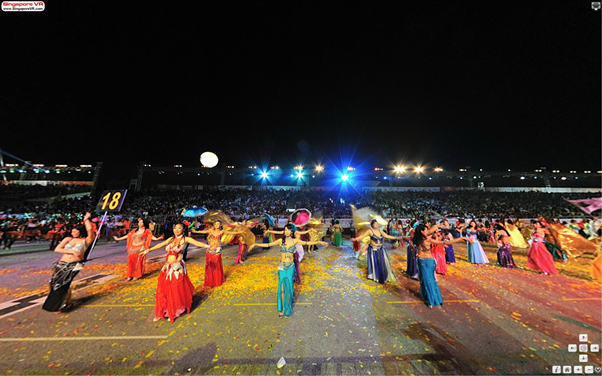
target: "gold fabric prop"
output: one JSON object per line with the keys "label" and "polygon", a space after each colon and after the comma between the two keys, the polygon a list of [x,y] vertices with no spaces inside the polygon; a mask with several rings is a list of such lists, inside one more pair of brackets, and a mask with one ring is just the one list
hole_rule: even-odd
{"label": "gold fabric prop", "polygon": [[510,236],[510,242],[513,248],[528,248],[529,244],[525,241],[525,239],[517,227],[512,224],[506,223],[505,224],[505,228],[506,230]]}
{"label": "gold fabric prop", "polygon": [[321,216],[318,218],[313,217],[306,225],[308,228],[310,237],[310,241],[322,241],[323,237],[325,237],[327,232],[327,225],[321,222]]}
{"label": "gold fabric prop", "polygon": [[596,254],[598,251],[599,247],[596,242],[588,240],[560,223],[548,223],[547,226],[548,231],[556,238],[561,249],[570,257],[574,258],[580,256],[585,253]]}
{"label": "gold fabric prop", "polygon": [[[233,228],[227,225],[238,225],[232,221],[230,217],[221,211],[214,211],[212,210],[208,212],[203,220],[204,223],[213,225],[214,223],[219,221],[222,225],[225,231],[238,231],[231,229]],[[231,243],[236,235],[228,234],[229,235],[224,234],[221,239],[221,243],[226,244]]]}
{"label": "gold fabric prop", "polygon": [[[359,209],[357,209],[354,205],[350,205],[354,222],[354,225],[357,230],[358,236],[361,236],[367,230],[372,229],[370,224],[372,220],[376,219],[379,225],[383,226],[387,225],[387,221],[385,220],[371,208],[367,207]],[[359,240],[368,246],[370,243],[370,237],[368,236]]]}
{"label": "gold fabric prop", "polygon": [[598,254],[597,258],[593,260],[591,274],[593,279],[597,281],[598,283],[602,283],[602,254]]}

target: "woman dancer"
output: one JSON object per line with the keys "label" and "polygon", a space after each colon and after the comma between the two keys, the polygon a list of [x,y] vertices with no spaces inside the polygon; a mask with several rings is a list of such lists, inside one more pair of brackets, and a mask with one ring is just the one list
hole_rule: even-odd
{"label": "woman dancer", "polygon": [[190,312],[194,288],[188,276],[185,263],[182,259],[182,252],[185,245],[190,244],[204,248],[211,248],[207,244],[199,242],[189,237],[183,236],[184,230],[184,224],[178,222],[173,228],[174,236],[161,243],[156,245],[142,252],[144,256],[149,252],[165,247],[166,255],[166,261],[160,272],[157,285],[155,305],[154,321],[158,321],[163,318],[167,317],[173,323],[175,318],[179,317],[184,311]]}
{"label": "woman dancer", "polygon": [[343,244],[342,233],[342,229],[340,225],[339,224],[339,219],[335,220],[334,224],[331,228],[331,231],[333,235],[332,245],[333,245],[337,247],[341,247]]}
{"label": "woman dancer", "polygon": [[244,264],[245,256],[245,252],[248,246],[247,247],[244,231],[253,227],[259,223],[255,222],[248,224],[247,220],[243,219],[241,223],[238,226],[234,224],[228,224],[228,227],[242,229],[242,234],[238,235],[238,241],[239,249],[235,263],[239,263]]}
{"label": "woman dancer", "polygon": [[371,227],[358,237],[350,239],[353,241],[365,238],[369,236],[371,241],[368,247],[368,279],[374,280],[376,282],[383,284],[387,281],[395,281],[395,278],[391,270],[389,259],[386,251],[383,245],[384,238],[391,239],[401,239],[404,237],[394,237],[385,233],[379,229],[378,220],[374,219],[370,223]]}
{"label": "woman dancer", "polygon": [[477,239],[477,228],[476,223],[473,219],[469,224],[469,226],[466,231],[468,238],[473,239],[475,242],[468,242],[467,244],[468,262],[479,265],[484,264],[489,264],[489,261],[480,243]]}
{"label": "woman dancer", "polygon": [[[410,278],[418,280],[418,273],[417,260],[416,256],[417,252],[412,242],[410,241],[407,246],[406,257],[407,266],[406,267],[406,273]],[[407,233],[409,238],[411,239],[415,233],[415,229],[414,224],[418,221],[412,220],[408,227],[408,231]]]}
{"label": "woman dancer", "polygon": [[315,245],[319,244],[326,246],[327,242],[303,242],[295,237],[296,226],[289,222],[284,229],[284,238],[278,239],[273,242],[267,244],[263,243],[257,243],[249,248],[249,252],[255,246],[266,248],[276,245],[280,245],[281,259],[278,268],[278,280],[277,305],[280,318],[285,317],[292,316],[292,306],[294,290],[294,266],[293,255],[296,244],[307,245]]}
{"label": "woman dancer", "polygon": [[512,246],[510,242],[510,237],[505,229],[499,224],[495,224],[494,228],[498,233],[498,240],[500,245],[497,252],[497,261],[500,266],[508,268],[513,268],[516,266],[512,255]]}
{"label": "woman dancer", "polygon": [[527,253],[527,267],[534,270],[539,271],[546,275],[553,274],[557,274],[558,272],[554,264],[554,261],[552,256],[543,244],[543,240],[547,231],[544,227],[544,222],[538,221],[531,222],[535,230],[532,235],[532,242]]}
{"label": "woman dancer", "polygon": [[432,240],[441,241],[442,244],[434,244],[431,248],[431,252],[436,263],[436,273],[445,275],[447,272],[447,266],[445,257],[446,253],[444,248],[447,244],[441,240],[445,239],[438,228],[434,233],[431,238]]}
{"label": "woman dancer", "polygon": [[435,305],[443,305],[443,300],[435,276],[436,263],[431,252],[432,245],[443,245],[447,243],[453,244],[463,240],[465,240],[471,243],[475,240],[464,237],[460,237],[450,241],[446,239],[443,241],[432,239],[428,234],[428,230],[424,224],[419,224],[416,228],[412,238],[412,242],[417,251],[417,260],[418,270],[422,300],[431,308]]}
{"label": "woman dancer", "polygon": [[73,280],[82,268],[81,262],[84,258],[86,249],[93,243],[94,235],[90,218],[91,214],[88,211],[84,217],[84,225],[80,224],[71,230],[71,237],[67,237],[55,248],[54,252],[63,254],[61,258],[54,266],[53,274],[50,283],[50,292],[44,303],[42,308],[47,311],[53,312],[66,311],[72,307],[72,297],[71,284]]}
{"label": "woman dancer", "polygon": [[[448,220],[444,218],[440,223],[439,227],[440,227],[442,235],[444,239],[453,240],[454,238],[452,234],[452,230]],[[451,264],[456,262],[455,257],[454,248],[453,250],[453,245],[448,243],[444,246],[445,252],[445,260],[447,264]]]}
{"label": "woman dancer", "polygon": [[[300,272],[300,268],[299,264],[303,257],[303,252],[304,254],[302,243],[307,243],[307,240],[302,240],[300,235],[308,233],[310,231],[301,231],[297,230],[295,225],[294,238],[300,242],[295,244],[295,250],[293,254],[293,260],[295,268],[294,279],[294,283],[301,284]],[[285,234],[285,231],[275,231],[269,230],[270,234],[275,234],[273,235],[281,234]],[[287,225],[291,222],[289,221]]]}
{"label": "woman dancer", "polygon": [[206,252],[205,275],[204,286],[215,287],[219,286],[226,281],[223,272],[223,266],[221,254],[222,250],[221,245],[221,240],[223,235],[239,235],[243,233],[239,231],[233,232],[223,230],[221,221],[217,220],[213,224],[213,228],[201,231],[192,230],[193,233],[200,234],[209,234],[207,240],[210,246]]}
{"label": "woman dancer", "polygon": [[114,241],[119,241],[127,239],[127,251],[128,255],[127,262],[127,282],[141,278],[144,273],[146,258],[142,251],[149,248],[152,240],[159,240],[164,238],[162,236],[158,238],[153,235],[149,228],[149,220],[138,218],[138,228],[129,232],[127,235],[121,237],[113,236]]}

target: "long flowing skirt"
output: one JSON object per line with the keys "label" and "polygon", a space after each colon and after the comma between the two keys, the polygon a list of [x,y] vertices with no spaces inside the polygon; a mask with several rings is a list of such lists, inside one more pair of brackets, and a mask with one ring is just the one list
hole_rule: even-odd
{"label": "long flowing skirt", "polygon": [[239,246],[239,250],[235,263],[244,262],[245,258],[245,254],[247,247],[247,245],[239,242],[238,244]]}
{"label": "long flowing skirt", "polygon": [[407,249],[407,254],[406,252],[407,258],[406,260],[407,264],[406,269],[406,273],[409,277],[413,278],[417,278],[418,271],[417,267],[417,263],[416,250],[412,244],[408,244]]}
{"label": "long flowing skirt", "polygon": [[450,263],[454,263],[456,262],[455,255],[453,247],[453,245],[449,244],[448,244],[444,246],[445,252],[445,256],[446,262]]}
{"label": "long flowing skirt", "polygon": [[225,282],[221,253],[215,254],[206,253],[205,278],[204,282],[204,286],[214,287],[219,286]]}
{"label": "long flowing skirt", "polygon": [[295,270],[294,275],[294,283],[301,284],[300,272],[299,265],[299,256],[298,252],[295,251],[293,254],[294,270]]}
{"label": "long flowing skirt", "polygon": [[155,318],[159,319],[167,316],[173,324],[174,319],[186,311],[190,313],[194,291],[194,287],[188,276],[183,262],[179,262],[174,265],[178,265],[179,272],[171,272],[164,267],[161,271],[158,280],[155,305]]}
{"label": "long flowing skirt", "polygon": [[135,254],[129,253],[127,261],[127,278],[141,278],[145,271],[146,255]]}
{"label": "long flowing skirt", "polygon": [[552,255],[554,260],[566,260],[569,258],[562,251],[560,247],[556,244],[548,242],[546,242],[545,245],[547,249]]}
{"label": "long flowing skirt", "polygon": [[479,241],[475,241],[474,243],[467,242],[468,262],[473,263],[479,264],[484,263],[490,263]]}
{"label": "long flowing skirt", "polygon": [[418,258],[417,262],[420,285],[422,300],[430,306],[438,305],[442,305],[443,301],[437,281],[435,279],[434,274],[436,267],[436,263],[434,259],[426,258]]}
{"label": "long flowing skirt", "polygon": [[342,233],[338,231],[337,230],[334,234],[334,238],[333,245],[338,246],[342,246],[343,242],[342,235]]}
{"label": "long flowing skirt", "polygon": [[442,274],[446,274],[447,272],[447,265],[445,260],[445,256],[446,254],[443,245],[433,245],[431,253],[432,253],[436,263],[436,273]]}
{"label": "long flowing skirt", "polygon": [[527,256],[527,267],[531,269],[543,272],[543,273],[554,274],[558,273],[558,272],[554,264],[554,261],[552,256],[543,244],[542,242],[537,241],[533,241],[528,251]]}
{"label": "long flowing skirt", "polygon": [[278,279],[279,277],[277,296],[277,303],[278,311],[283,313],[284,316],[292,316],[292,308],[294,289],[293,279],[294,279],[295,267],[289,267],[288,269],[278,270]]}
{"label": "long flowing skirt", "polygon": [[54,264],[53,274],[50,283],[50,292],[45,301],[42,307],[45,311],[55,312],[59,311],[65,303],[72,281],[81,269],[81,264],[78,262],[74,262],[68,263],[63,261],[59,261]]}
{"label": "long flowing skirt", "polygon": [[374,280],[376,282],[383,284],[387,281],[392,281],[392,282],[396,280],[391,270],[390,263],[387,252],[384,247],[374,248],[371,244],[368,247],[368,279]]}
{"label": "long flowing skirt", "polygon": [[500,266],[509,268],[513,268],[516,266],[512,255],[512,247],[510,243],[507,243],[498,248],[497,255],[497,261]]}

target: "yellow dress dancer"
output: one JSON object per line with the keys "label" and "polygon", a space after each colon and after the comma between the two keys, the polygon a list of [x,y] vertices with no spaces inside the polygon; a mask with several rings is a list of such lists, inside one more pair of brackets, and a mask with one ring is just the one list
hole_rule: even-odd
{"label": "yellow dress dancer", "polygon": [[523,236],[519,230],[512,222],[508,221],[505,225],[506,230],[510,236],[510,242],[513,248],[528,248],[529,244],[525,240]]}

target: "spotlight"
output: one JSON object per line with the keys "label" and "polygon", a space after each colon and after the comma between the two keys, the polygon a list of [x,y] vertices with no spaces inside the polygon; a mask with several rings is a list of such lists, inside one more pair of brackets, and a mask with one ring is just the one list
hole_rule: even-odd
{"label": "spotlight", "polygon": [[303,177],[303,173],[299,172],[298,174],[297,172],[297,178],[302,178]]}
{"label": "spotlight", "polygon": [[414,170],[414,172],[419,173],[423,172],[424,170],[424,168],[422,167],[416,167]]}
{"label": "spotlight", "polygon": [[261,175],[261,177],[265,179],[265,178],[269,177],[268,176],[267,172],[262,172]]}
{"label": "spotlight", "polygon": [[395,172],[400,173],[404,172],[405,171],[405,167],[403,166],[396,166],[395,168]]}
{"label": "spotlight", "polygon": [[324,170],[324,167],[319,165],[317,166],[316,167],[316,171],[320,171],[319,172]]}
{"label": "spotlight", "polygon": [[343,181],[347,181],[349,180],[349,176],[347,174],[343,174],[341,177],[342,182]]}

